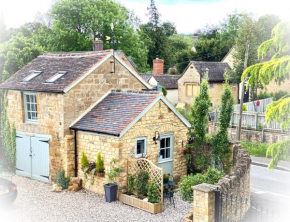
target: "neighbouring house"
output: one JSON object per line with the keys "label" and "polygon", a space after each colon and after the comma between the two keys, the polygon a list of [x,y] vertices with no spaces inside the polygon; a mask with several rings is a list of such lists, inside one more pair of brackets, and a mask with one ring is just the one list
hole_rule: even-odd
{"label": "neighbouring house", "polygon": [[[200,84],[205,75],[206,71],[208,73],[209,87],[209,93],[211,97],[212,104],[211,104],[213,108],[217,108],[221,101],[221,94],[223,85],[225,81],[224,77],[224,73],[226,69],[231,70],[231,68],[228,63],[224,62],[207,62],[193,61],[189,63],[189,64],[182,75],[178,80],[178,107],[182,107],[181,103],[182,104],[192,104],[195,97],[199,94],[200,88]],[[237,84],[231,83],[235,104],[237,101],[238,89]]]}
{"label": "neighbouring house", "polygon": [[178,84],[177,80],[179,79],[181,75],[175,75],[163,74],[164,72],[164,60],[156,58],[153,62],[153,74],[141,74],[141,77],[146,81],[152,86],[160,85],[166,88],[167,89],[167,93],[166,98],[174,105],[178,103]]}
{"label": "neighbouring house", "polygon": [[131,63],[122,52],[115,53],[115,58],[112,50],[102,50],[103,44],[101,41],[94,41],[94,51],[90,52],[48,53],[39,56],[0,85],[1,89],[8,90],[7,97],[8,101],[7,108],[7,112],[10,123],[15,125],[17,133],[16,142],[17,146],[16,150],[17,162],[16,166],[18,174],[30,177],[47,182],[53,180],[60,169],[64,169],[68,175],[73,175],[75,170],[74,155],[74,151],[67,148],[74,143],[74,136],[69,128],[73,121],[77,118],[94,103],[105,95],[111,88],[122,89],[130,89],[134,90],[151,89],[151,87],[135,70]]}
{"label": "neighbouring house", "polygon": [[[187,143],[187,133],[190,126],[188,122],[160,92],[154,91],[117,90],[113,89],[94,104],[78,118],[72,124],[70,128],[75,131],[76,139],[76,148],[72,143],[69,149],[72,150],[77,149],[78,163],[80,167],[81,159],[81,154],[83,151],[87,155],[90,162],[94,162],[99,151],[103,158],[106,172],[110,170],[110,161],[114,158],[120,160],[119,166],[124,169],[120,176],[116,178],[119,188],[126,186],[127,178],[126,171],[127,159],[145,157],[164,169],[164,173],[169,173],[177,179],[187,174],[186,160],[182,152],[185,148]],[[103,185],[107,179],[103,177],[97,177],[95,180],[94,186],[85,183],[85,187],[99,193],[104,193]],[[79,176],[83,176],[83,171],[78,167]],[[154,141],[154,137],[159,139]]]}

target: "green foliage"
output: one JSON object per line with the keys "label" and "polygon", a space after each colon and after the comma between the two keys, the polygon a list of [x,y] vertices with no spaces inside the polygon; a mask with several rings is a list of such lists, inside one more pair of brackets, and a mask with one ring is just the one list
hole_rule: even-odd
{"label": "green foliage", "polygon": [[65,172],[64,170],[60,170],[60,172],[59,170],[56,176],[56,182],[60,187],[61,185],[62,189],[67,189],[70,179],[70,178],[65,176]]}
{"label": "green foliage", "polygon": [[163,96],[165,96],[166,98],[167,93],[167,89],[166,88],[162,86],[162,90]]}
{"label": "green foliage", "polygon": [[135,176],[133,175],[128,175],[128,189],[127,191],[128,195],[132,195],[135,188],[136,180],[135,181]]}
{"label": "green foliage", "polygon": [[203,183],[215,184],[216,183],[224,176],[224,173],[213,168],[209,168],[204,174],[201,174],[199,173],[195,175],[190,175],[183,177],[179,185],[180,190],[179,193],[182,199],[183,200],[191,202],[193,199],[193,195],[192,186],[194,186]]}
{"label": "green foliage", "polygon": [[83,150],[82,152],[81,161],[81,165],[82,169],[86,169],[84,168],[88,167],[89,163],[89,160],[88,162],[87,156],[84,152]]}
{"label": "green foliage", "polygon": [[[260,58],[265,58],[265,56],[271,56],[274,51],[275,53],[271,59],[271,60],[248,67],[245,71],[242,76],[243,80],[244,79],[249,76],[248,85],[252,85],[256,86],[261,83],[266,87],[270,82],[274,80],[277,84],[281,84],[286,79],[290,78],[290,22],[281,22],[273,29],[272,34],[272,38],[263,42],[258,49],[258,54]],[[266,119],[265,123],[268,123],[272,121],[278,121],[282,122],[281,127],[285,130],[290,127],[290,96],[286,95],[278,100],[273,102],[267,106],[266,113]],[[274,169],[277,165],[279,160],[284,156],[289,156],[290,148],[290,139],[279,143],[273,144],[268,148],[267,152],[267,156],[271,156],[272,160],[269,165],[269,169]]]}
{"label": "green foliage", "polygon": [[101,173],[103,173],[105,169],[104,166],[104,162],[101,156],[101,155],[100,151],[97,155],[96,168],[96,172]]}
{"label": "green foliage", "polygon": [[148,194],[147,192],[148,198],[148,202],[153,203],[158,203],[160,202],[158,196],[159,195],[158,192],[158,185],[155,181],[151,181],[153,182],[150,182],[147,189],[148,189]]}
{"label": "green foliage", "polygon": [[219,119],[219,123],[218,130],[217,134],[213,136],[212,142],[213,150],[212,155],[213,153],[213,158],[218,166],[221,164],[224,170],[228,172],[230,168],[231,163],[230,165],[231,152],[229,146],[229,141],[228,132],[227,130],[230,126],[231,117],[232,117],[234,101],[231,88],[227,81],[223,87],[221,102]]}
{"label": "green foliage", "polygon": [[244,103],[242,109],[242,110],[246,112],[247,111],[247,107]]}
{"label": "green foliage", "polygon": [[193,104],[191,106],[191,113],[190,111],[191,119],[190,117],[192,127],[191,128],[189,133],[188,133],[190,137],[194,138],[194,140],[192,144],[188,144],[188,149],[194,150],[197,151],[198,155],[197,159],[195,161],[199,163],[199,169],[204,169],[208,165],[210,160],[204,155],[205,151],[205,146],[207,142],[206,139],[206,131],[208,124],[208,114],[210,106],[210,99],[208,91],[209,85],[208,87],[208,82],[207,78],[202,81],[199,95],[195,97]]}
{"label": "green foliage", "polygon": [[257,98],[258,99],[262,99],[271,98],[272,96],[273,100],[273,101],[277,101],[281,98],[289,94],[287,91],[280,90],[280,91],[273,93],[274,92],[268,93],[266,92],[268,91],[261,91]]}
{"label": "green foliage", "polygon": [[136,186],[137,196],[140,198],[144,197],[145,195],[146,197],[147,191],[147,186],[149,178],[149,176],[148,172],[144,170],[140,170],[137,174],[136,181]]}
{"label": "green foliage", "polygon": [[248,142],[242,141],[244,142],[241,142],[242,147],[249,151],[250,155],[258,157],[266,157],[266,154],[268,146],[266,143],[254,142]]}
{"label": "green foliage", "polygon": [[108,172],[106,172],[106,176],[107,176],[110,182],[114,181],[117,176],[118,176],[121,171],[122,173],[122,169],[116,166],[116,162],[117,163],[120,161],[118,160],[114,158],[113,158],[110,163],[111,164],[110,169],[110,171]]}

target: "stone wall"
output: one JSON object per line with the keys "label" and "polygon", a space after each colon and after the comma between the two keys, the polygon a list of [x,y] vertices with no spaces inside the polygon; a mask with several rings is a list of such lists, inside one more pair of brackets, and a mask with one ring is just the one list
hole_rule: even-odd
{"label": "stone wall", "polygon": [[[239,145],[235,145],[233,149],[233,165],[232,172],[221,179],[219,181],[217,184],[213,185],[203,183],[193,187],[194,196],[193,201],[193,221],[206,222],[214,222],[215,208],[215,191],[218,187],[220,191],[223,194],[233,195],[233,197],[237,197],[250,202],[250,169],[251,159],[249,153]],[[234,210],[231,214],[230,211],[223,211],[224,217],[236,216]],[[246,212],[242,212],[243,214]]]}
{"label": "stone wall", "polygon": [[[86,153],[90,162],[96,162],[97,153],[100,152],[104,160],[105,171],[109,170],[110,162],[113,158],[121,160],[118,164],[123,170],[119,177],[116,178],[119,188],[127,186],[126,170],[127,163],[127,159],[135,158],[135,139],[139,137],[147,137],[147,158],[157,165],[158,165],[159,150],[159,142],[155,143],[153,139],[156,130],[161,134],[174,134],[174,160],[173,164],[174,170],[174,175],[177,180],[186,174],[186,160],[181,150],[185,149],[187,138],[187,128],[175,114],[161,101],[156,104],[121,138],[97,135],[92,133],[78,132],[77,134],[78,162],[79,169],[78,170],[79,177],[83,177],[83,172],[80,167],[81,165],[81,154],[83,150]],[[91,186],[89,179],[84,185],[85,188],[95,192],[103,194],[104,192],[103,184],[108,182],[106,178],[96,177],[94,184]]]}
{"label": "stone wall", "polygon": [[[243,129],[241,131],[241,141],[256,142],[261,142],[269,144],[271,144],[284,141],[290,138],[290,135],[286,133],[282,133],[267,131],[259,131]],[[208,132],[209,134],[213,134],[217,131],[217,126],[215,122],[209,122],[208,126]],[[235,138],[236,140],[236,128],[228,128],[229,137],[234,140]]]}
{"label": "stone wall", "polygon": [[62,156],[62,151],[64,147],[64,141],[63,126],[64,122],[63,107],[63,98],[61,94],[36,93],[37,106],[38,114],[38,119],[36,123],[26,122],[25,119],[23,93],[19,91],[8,91],[7,97],[8,101],[7,109],[7,113],[10,123],[11,124],[15,124],[16,131],[28,132],[27,136],[33,136],[34,133],[47,135],[51,135],[52,139],[49,141],[50,169],[50,174],[53,180],[57,172],[57,171],[61,169],[63,165]]}

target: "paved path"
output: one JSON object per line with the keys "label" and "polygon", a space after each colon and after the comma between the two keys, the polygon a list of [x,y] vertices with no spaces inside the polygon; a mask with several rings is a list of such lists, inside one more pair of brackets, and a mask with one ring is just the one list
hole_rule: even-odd
{"label": "paved path", "polygon": [[251,170],[251,200],[254,205],[257,204],[259,205],[258,210],[261,205],[263,209],[267,209],[271,212],[273,211],[274,215],[280,214],[280,220],[275,220],[278,222],[282,221],[289,222],[290,220],[290,172],[283,171],[279,170],[273,170],[269,171],[266,167],[252,165]]}
{"label": "paved path", "polygon": [[1,210],[0,207],[0,222],[4,221],[15,222],[64,222],[68,221],[79,222],[102,222],[113,221],[120,222],[145,222],[150,221],[165,222],[174,222],[183,221],[183,217],[193,208],[193,204],[185,202],[179,199],[179,197],[175,194],[176,200],[176,209],[166,198],[164,212],[156,215],[153,215],[144,211],[125,205],[118,201],[106,204],[104,196],[83,190],[75,193],[66,191],[59,193],[51,192],[51,186],[47,184],[19,176],[14,176],[13,181],[18,187],[18,197],[13,205]]}

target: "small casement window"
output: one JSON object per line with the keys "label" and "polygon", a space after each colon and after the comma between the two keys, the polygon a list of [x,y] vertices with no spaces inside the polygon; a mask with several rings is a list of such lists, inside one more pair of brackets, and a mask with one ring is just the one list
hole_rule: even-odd
{"label": "small casement window", "polygon": [[190,96],[190,97],[194,96],[194,97],[198,95],[199,91],[198,93],[198,86],[195,82],[195,84],[187,84],[185,85],[186,89],[186,96]]}
{"label": "small casement window", "polygon": [[209,83],[209,88],[214,88],[214,83]]}
{"label": "small casement window", "polygon": [[147,141],[146,137],[141,137],[143,138],[138,138],[136,139],[135,150],[135,157],[138,158],[143,156],[143,158],[146,154],[146,151]]}
{"label": "small casement window", "polygon": [[36,122],[37,120],[37,107],[36,94],[34,93],[24,93],[24,102],[25,116],[25,120],[27,121],[31,121]]}

